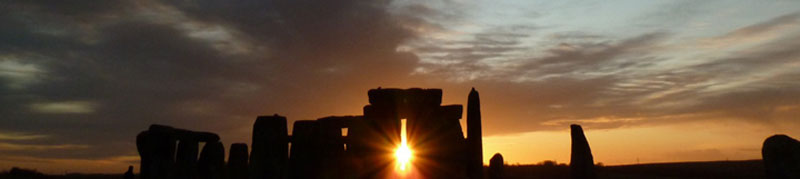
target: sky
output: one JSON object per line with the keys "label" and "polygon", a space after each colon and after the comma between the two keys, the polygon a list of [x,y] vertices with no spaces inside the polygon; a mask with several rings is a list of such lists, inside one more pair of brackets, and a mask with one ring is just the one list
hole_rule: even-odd
{"label": "sky", "polygon": [[50,173],[80,172],[99,173],[122,173],[130,165],[139,166],[134,137],[151,124],[164,124],[186,129],[219,133],[225,145],[238,142],[249,143],[253,122],[258,115],[281,114],[291,121],[315,119],[333,115],[358,115],[368,102],[366,92],[373,88],[442,88],[444,104],[465,104],[471,86],[481,93],[485,161],[494,153],[502,153],[508,164],[530,164],[548,160],[569,163],[569,124],[582,124],[597,162],[612,165],[660,162],[759,159],[762,141],[773,133],[800,137],[800,27],[800,2],[796,1],[597,1],[380,0],[214,1],[208,0],[174,1],[141,0],[137,1],[0,1],[0,170],[18,166]]}

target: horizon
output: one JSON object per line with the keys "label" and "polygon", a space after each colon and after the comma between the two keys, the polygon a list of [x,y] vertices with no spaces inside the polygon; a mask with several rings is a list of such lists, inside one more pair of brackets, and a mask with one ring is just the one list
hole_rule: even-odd
{"label": "horizon", "polygon": [[[570,159],[570,124],[582,125],[596,162],[607,166],[664,162],[746,160],[762,159],[761,148],[766,138],[781,133],[797,139],[800,134],[800,40],[800,1],[751,2],[747,1],[629,1],[607,2],[565,1],[435,1],[391,0],[365,2],[353,0],[331,2],[313,0],[224,3],[209,1],[168,2],[151,0],[100,2],[84,1],[62,2],[16,1],[0,3],[0,87],[0,170],[16,167],[35,169],[53,175],[66,171],[82,173],[119,173],[140,163],[135,141],[137,134],[152,124],[162,124],[184,129],[217,133],[226,147],[234,142],[251,144],[252,126],[257,116],[277,114],[287,117],[289,133],[295,120],[312,120],[328,116],[359,115],[368,103],[366,91],[375,88],[442,88],[442,104],[465,104],[472,86],[481,93],[484,166],[495,153],[501,153],[508,164],[534,164],[549,160],[567,164]],[[466,109],[460,123],[466,135]]]}

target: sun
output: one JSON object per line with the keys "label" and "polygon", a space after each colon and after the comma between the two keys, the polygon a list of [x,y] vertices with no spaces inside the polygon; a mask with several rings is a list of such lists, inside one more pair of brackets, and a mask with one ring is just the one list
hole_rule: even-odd
{"label": "sun", "polygon": [[396,167],[399,171],[404,171],[408,170],[411,161],[413,157],[413,151],[409,146],[407,140],[406,123],[406,119],[402,119],[401,122],[401,140],[400,144],[395,151]]}
{"label": "sun", "polygon": [[406,145],[401,145],[396,149],[395,153],[395,157],[397,161],[397,166],[399,170],[403,171],[407,170],[408,167],[411,161],[413,155],[413,151]]}

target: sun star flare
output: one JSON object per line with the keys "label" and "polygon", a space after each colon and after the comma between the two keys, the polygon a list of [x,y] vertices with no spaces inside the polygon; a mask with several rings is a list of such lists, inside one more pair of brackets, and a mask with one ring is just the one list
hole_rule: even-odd
{"label": "sun star flare", "polygon": [[406,119],[402,119],[401,122],[401,140],[400,144],[395,151],[396,167],[399,171],[407,171],[408,168],[413,157],[413,151],[409,146],[407,140],[406,123]]}

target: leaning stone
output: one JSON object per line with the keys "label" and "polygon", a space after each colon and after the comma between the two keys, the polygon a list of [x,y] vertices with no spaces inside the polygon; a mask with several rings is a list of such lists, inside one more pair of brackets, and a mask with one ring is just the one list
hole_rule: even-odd
{"label": "leaning stone", "polygon": [[575,179],[592,179],[597,177],[594,170],[594,165],[593,158],[590,147],[582,129],[580,125],[573,124],[571,127],[571,131],[572,145],[571,150],[570,171],[571,177]]}

